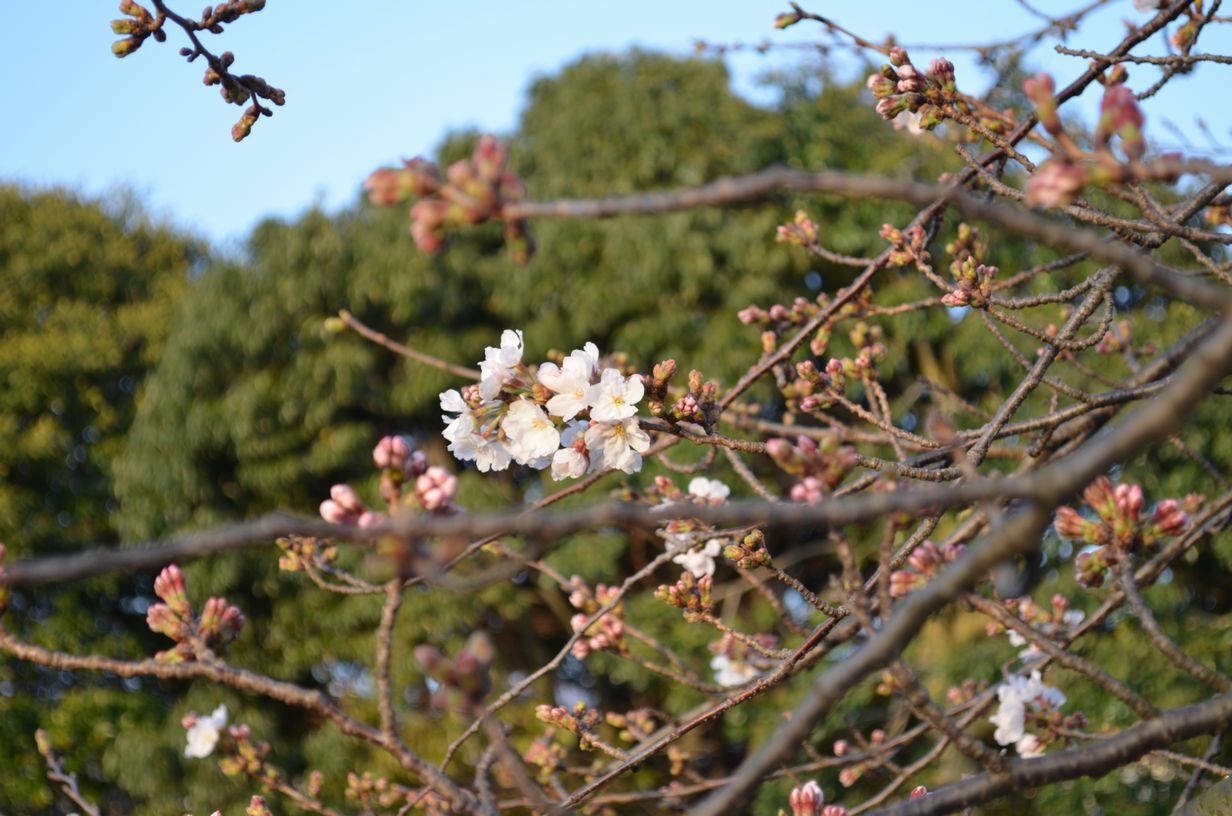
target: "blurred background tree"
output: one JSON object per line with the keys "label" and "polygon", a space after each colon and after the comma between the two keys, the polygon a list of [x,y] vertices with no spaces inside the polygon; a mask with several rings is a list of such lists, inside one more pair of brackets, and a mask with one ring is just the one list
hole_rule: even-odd
{"label": "blurred background tree", "polygon": [[[90,546],[117,544],[113,467],[136,411],[137,393],[161,354],[175,307],[207,260],[206,247],[193,238],[153,223],[128,196],[105,202],[82,200],[64,191],[39,192],[0,185],[0,465],[0,535],[13,559],[70,552]],[[17,813],[51,801],[39,757],[32,751],[33,729],[47,726],[73,740],[86,757],[103,758],[124,718],[137,709],[150,714],[152,700],[133,695],[117,682],[66,675],[5,659],[0,670],[0,809]],[[148,653],[152,638],[132,602],[131,580],[117,576],[54,592],[18,592],[12,600],[16,614],[7,623],[44,646],[69,649],[98,648],[134,656]]]}

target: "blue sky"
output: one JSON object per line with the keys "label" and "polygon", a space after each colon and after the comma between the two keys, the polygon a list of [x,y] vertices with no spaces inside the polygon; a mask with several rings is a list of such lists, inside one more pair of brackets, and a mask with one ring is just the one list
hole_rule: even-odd
{"label": "blue sky", "polygon": [[[333,209],[352,202],[365,174],[379,165],[431,150],[449,130],[468,125],[496,133],[514,127],[529,82],[589,52],[641,47],[688,55],[699,38],[713,43],[832,42],[816,24],[804,23],[784,32],[773,31],[772,20],[787,4],[763,0],[572,2],[472,0],[468,2],[269,0],[266,10],[241,20],[213,41],[216,51],[233,50],[238,71],[260,74],[287,91],[287,104],[237,146],[228,133],[239,112],[201,84],[202,64],[187,65],[176,53],[183,41],[175,29],[165,44],[150,43],[124,61],[111,56],[109,20],[119,16],[114,2],[71,2],[10,4],[0,31],[7,125],[0,129],[0,180],[36,186],[66,186],[93,195],[132,189],[154,214],[223,244],[239,239],[261,216],[292,216],[314,203]],[[802,4],[875,41],[891,30],[905,43],[986,42],[1038,26],[1040,22],[1014,0],[856,3],[818,0]],[[1222,97],[1210,105],[1197,95],[1199,83],[1209,91],[1230,66],[1204,65],[1198,78],[1181,78],[1147,106],[1148,136],[1172,146],[1176,138],[1160,124],[1165,117],[1192,134],[1197,115],[1227,144],[1232,114]],[[1124,19],[1143,20],[1130,0],[1110,0],[1071,41],[1077,47],[1109,48],[1121,37]],[[745,51],[728,58],[738,90],[757,99],[756,77],[766,69],[801,60],[805,51],[789,50],[763,55]],[[1038,64],[1054,72],[1060,86],[1082,70],[1082,60],[1053,54],[1048,46],[1034,51]],[[957,64],[960,87],[984,88],[971,61],[958,51],[945,53]],[[1232,34],[1221,31],[1205,36],[1201,50],[1230,53]],[[1034,0],[1032,6],[1053,14],[1074,10],[1083,0]],[[944,52],[931,48],[911,51],[920,66]],[[1077,104],[1089,119],[1098,104],[1094,91]],[[197,7],[172,0],[171,7],[189,13]],[[1146,53],[1165,53],[1159,36]],[[1144,83],[1155,74],[1135,68]]]}

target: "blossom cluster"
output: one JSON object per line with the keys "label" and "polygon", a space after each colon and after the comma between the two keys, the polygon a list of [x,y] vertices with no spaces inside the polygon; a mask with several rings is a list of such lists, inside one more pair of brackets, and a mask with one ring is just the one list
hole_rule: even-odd
{"label": "blossom cluster", "polygon": [[[1054,638],[1065,633],[1069,629],[1080,624],[1085,618],[1085,612],[1071,608],[1069,600],[1060,594],[1053,594],[1048,608],[1035,603],[1029,596],[1005,601],[1005,606],[1022,620],[1046,637]],[[1022,650],[1019,656],[1024,659],[1040,654],[1040,650],[1017,631],[1003,628],[1000,623],[990,622],[987,627],[988,635],[995,635],[1004,630],[1011,645]]]}
{"label": "blossom cluster", "polygon": [[781,469],[798,480],[790,489],[790,498],[794,501],[813,504],[820,502],[826,493],[838,485],[857,463],[855,449],[841,444],[837,434],[824,434],[818,439],[802,435],[794,442],[781,438],[774,438],[767,441],[766,452]]}
{"label": "blossom cluster", "polygon": [[443,179],[437,164],[419,157],[406,161],[401,168],[380,168],[369,175],[364,185],[373,206],[390,206],[412,198],[418,199],[410,209],[412,238],[418,247],[425,252],[436,252],[443,247],[447,232],[452,228],[483,223],[492,219],[503,219],[505,223],[505,238],[515,262],[522,264],[528,261],[534,249],[526,220],[504,218],[503,206],[525,197],[525,186],[517,174],[508,168],[508,146],[489,134],[478,140],[472,156],[453,163],[446,170]]}
{"label": "blossom cluster", "polygon": [[890,596],[897,598],[923,586],[931,579],[942,565],[958,558],[965,550],[965,545],[946,543],[939,547],[929,540],[924,540],[907,558],[909,569],[896,570],[890,576]]}
{"label": "blossom cluster", "polygon": [[550,468],[553,479],[562,480],[608,469],[634,473],[642,467],[642,454],[650,447],[650,436],[639,426],[637,405],[646,392],[641,376],[624,376],[616,367],[601,368],[599,351],[593,342],[575,350],[559,364],[545,361],[534,372],[523,363],[523,332],[506,329],[502,334],[499,347],[488,347],[480,366],[481,378],[477,385],[439,394],[448,449],[461,461],[474,461],[481,472],[502,470],[515,463],[538,469]]}
{"label": "blossom cluster", "polygon": [[[1065,133],[1057,111],[1054,82],[1051,76],[1042,73],[1024,81],[1024,91],[1035,106],[1037,117],[1045,129],[1056,138],[1058,149],[1034,173],[1027,185],[1027,204],[1053,207],[1071,204],[1088,184],[1123,180],[1140,173],[1146,145],[1143,133],[1144,117],[1134,93],[1124,84],[1127,74],[1120,65],[1103,77],[1105,91],[1100,104],[1100,116],[1094,136],[1096,151],[1092,153],[1083,152]],[[1129,161],[1127,167],[1112,154],[1110,144],[1114,136],[1119,139],[1121,150]]]}
{"label": "blossom cluster", "polygon": [[155,594],[164,602],[151,605],[147,612],[147,624],[152,631],[165,635],[176,642],[174,648],[157,653],[155,659],[163,664],[193,661],[209,654],[222,654],[238,636],[246,621],[238,607],[228,604],[224,597],[209,597],[204,604],[200,616],[195,616],[188,597],[184,575],[177,565],[172,564],[162,570],[154,583]]}
{"label": "blossom cluster", "polygon": [[[425,512],[440,515],[451,515],[460,511],[453,502],[457,492],[457,477],[441,466],[428,466],[426,454],[414,448],[412,440],[404,435],[382,437],[372,451],[373,464],[381,471],[380,494],[392,513],[411,504],[417,505]],[[336,524],[349,524],[368,529],[388,521],[389,514],[370,509],[351,485],[343,483],[331,486],[330,497],[320,504],[319,513],[325,521]],[[305,563],[302,545],[292,558],[283,557],[287,568],[302,567]],[[329,555],[327,549],[320,554]]]}
{"label": "blossom cluster", "polygon": [[622,610],[619,604],[588,626],[588,622],[594,614],[617,599],[620,593],[620,587],[598,584],[592,592],[581,577],[574,575],[570,581],[572,590],[569,596],[569,604],[580,611],[571,618],[570,624],[573,631],[580,634],[572,649],[572,655],[582,661],[592,652],[620,647],[624,634],[624,625],[621,616]]}
{"label": "blossom cluster", "polygon": [[1054,523],[1055,530],[1062,538],[1088,545],[1089,549],[1080,553],[1076,560],[1077,580],[1086,587],[1097,587],[1103,584],[1108,570],[1120,561],[1121,556],[1140,544],[1150,546],[1184,532],[1190,526],[1186,506],[1192,511],[1201,505],[1202,497],[1195,495],[1182,500],[1166,499],[1158,503],[1150,514],[1144,514],[1145,499],[1140,485],[1125,483],[1114,486],[1106,476],[1101,476],[1084,490],[1082,498],[1094,517],[1086,517],[1070,506],[1058,507]]}
{"label": "blossom cluster", "polygon": [[912,64],[906,50],[900,47],[890,49],[890,64],[883,65],[878,73],[870,75],[866,85],[877,99],[876,110],[885,120],[894,120],[901,114],[908,112],[916,114],[913,127],[924,130],[932,130],[944,120],[944,107],[955,98],[956,91],[954,65],[944,58],[934,59],[926,75]]}
{"label": "blossom cluster", "polygon": [[1042,755],[1046,744],[1044,739],[1027,731],[1027,726],[1037,720],[1048,720],[1066,701],[1065,695],[1057,689],[1044,684],[1038,669],[1025,678],[1019,675],[1012,676],[997,688],[999,706],[995,715],[989,719],[996,727],[994,738],[998,744],[1005,746],[1014,745],[1019,755],[1025,758]]}
{"label": "blossom cluster", "polygon": [[810,780],[792,789],[789,795],[789,805],[793,816],[846,816],[847,811],[844,807],[837,805],[824,805],[824,793],[816,781]]}

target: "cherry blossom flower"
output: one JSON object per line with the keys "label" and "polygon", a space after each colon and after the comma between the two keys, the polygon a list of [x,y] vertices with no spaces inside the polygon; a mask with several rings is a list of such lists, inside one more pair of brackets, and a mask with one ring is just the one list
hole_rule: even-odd
{"label": "cherry blossom flower", "polygon": [[189,724],[187,728],[187,744],[185,750],[185,756],[189,758],[204,758],[210,755],[216,746],[222,729],[227,723],[227,709],[225,704],[221,704],[207,717],[198,717],[191,715],[186,720]]}
{"label": "cherry blossom flower", "polygon": [[1027,678],[1018,675],[1012,676],[997,688],[1000,703],[997,713],[990,719],[997,727],[993,738],[1001,745],[1014,744],[1021,756],[1036,756],[1043,752],[1043,746],[1036,736],[1025,733],[1027,709],[1038,712],[1057,709],[1066,702],[1065,694],[1056,689],[1043,684],[1040,673],[1037,669]]}
{"label": "cherry blossom flower", "polygon": [[520,464],[527,464],[535,460],[551,457],[560,445],[560,434],[553,422],[538,404],[529,399],[520,399],[512,403],[502,423],[502,427],[508,439],[508,449],[514,460]]}
{"label": "cherry blossom flower", "polygon": [[543,363],[538,370],[538,381],[556,395],[547,402],[548,413],[566,420],[573,419],[579,412],[589,407],[589,392],[597,369],[599,354],[595,343],[587,342],[583,348],[574,350],[561,366],[548,362]]}
{"label": "cherry blossom flower", "polygon": [[650,436],[640,428],[637,418],[631,415],[622,421],[606,422],[594,422],[585,430],[585,441],[591,457],[592,469],[610,468],[632,474],[641,468],[642,460],[641,454],[650,447]]}
{"label": "cherry blossom flower", "polygon": [[523,349],[523,332],[513,330],[505,330],[501,336],[500,347],[486,347],[485,352],[485,360],[479,364],[481,375],[479,386],[480,396],[485,400],[492,400],[496,398],[505,384],[516,376],[515,370],[521,364]]}
{"label": "cherry blossom flower", "polygon": [[746,662],[734,660],[723,653],[712,657],[710,665],[715,674],[715,682],[724,687],[733,687],[743,685],[758,676],[760,672],[752,665]]}
{"label": "cherry blossom flower", "polygon": [[722,539],[715,538],[708,541],[701,548],[688,550],[672,558],[673,563],[678,564],[698,578],[714,575],[716,567],[715,558],[722,554],[724,543]]}
{"label": "cherry blossom flower", "polygon": [[574,420],[566,425],[560,436],[561,448],[555,452],[552,458],[551,471],[553,479],[558,481],[568,478],[578,478],[585,474],[590,465],[586,447],[585,432],[589,425],[588,421]]}
{"label": "cherry blossom flower", "polygon": [[688,488],[689,494],[704,504],[711,505],[722,504],[730,494],[730,488],[721,481],[702,477],[696,477],[690,481]]}
{"label": "cherry blossom flower", "polygon": [[588,398],[591,407],[590,414],[591,418],[600,422],[617,422],[634,416],[637,412],[636,405],[644,396],[644,386],[637,374],[628,378],[623,377],[617,369],[609,368],[604,370],[598,383],[590,387]]}

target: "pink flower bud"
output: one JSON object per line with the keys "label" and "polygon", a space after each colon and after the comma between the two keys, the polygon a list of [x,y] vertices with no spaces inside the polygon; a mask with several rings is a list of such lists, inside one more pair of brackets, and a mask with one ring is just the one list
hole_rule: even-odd
{"label": "pink flower bud", "polygon": [[755,305],[750,305],[737,312],[737,317],[742,323],[746,325],[761,321],[765,316],[765,312]]}
{"label": "pink flower bud", "polygon": [[188,614],[188,602],[186,592],[186,583],[182,572],[178,566],[173,563],[164,568],[154,582],[154,591],[157,596],[167,603],[168,607],[178,615]]}
{"label": "pink flower bud", "polygon": [[824,801],[824,795],[819,785],[811,779],[803,785],[793,788],[789,795],[789,802],[793,816],[818,816],[820,806]]}
{"label": "pink flower bud", "polygon": [[920,573],[927,576],[932,575],[941,562],[941,556],[936,547],[930,540],[926,540],[916,548],[908,558],[908,563]]}
{"label": "pink flower bud", "polygon": [[1084,489],[1083,496],[1085,502],[1103,517],[1115,507],[1115,494],[1110,479],[1105,476],[1100,476]]}
{"label": "pink flower bud", "polygon": [[1057,509],[1054,525],[1057,534],[1063,538],[1071,540],[1084,540],[1089,522],[1070,506],[1062,506]]}
{"label": "pink flower bud", "polygon": [[888,97],[894,94],[896,89],[896,82],[880,74],[873,74],[868,77],[867,86],[874,96],[879,99]]}
{"label": "pink flower bud", "polygon": [[1137,522],[1144,503],[1144,499],[1141,487],[1136,484],[1120,484],[1115,489],[1114,493],[1116,506],[1125,520],[1132,522]]}
{"label": "pink flower bud", "polygon": [[847,816],[847,812],[844,806],[837,805],[827,805],[823,808],[821,816]]}
{"label": "pink flower bud", "polygon": [[412,452],[411,438],[403,435],[396,436],[386,436],[380,439],[374,448],[372,455],[375,466],[382,469],[390,469],[404,471],[408,466]]}
{"label": "pink flower bud", "polygon": [[904,596],[913,590],[918,586],[923,585],[924,581],[923,576],[911,571],[903,570],[898,570],[891,573],[890,580],[890,593],[892,598],[899,598]]}
{"label": "pink flower bud", "polygon": [[457,478],[444,468],[437,466],[429,467],[416,481],[416,495],[422,506],[429,511],[438,510],[450,504],[457,491]]}
{"label": "pink flower bud", "polygon": [[332,499],[329,499],[322,502],[319,507],[319,512],[323,520],[329,523],[334,524],[353,523],[355,516],[348,512]]}
{"label": "pink flower bud", "polygon": [[928,790],[924,785],[919,785],[912,789],[909,796],[909,799],[916,799],[924,797],[928,794]]}
{"label": "pink flower bud", "polygon": [[1174,499],[1166,499],[1158,504],[1152,516],[1152,520],[1162,536],[1176,536],[1183,532],[1188,526],[1189,522],[1187,514],[1181,509],[1179,503]]}
{"label": "pink flower bud", "polygon": [[846,788],[850,787],[856,783],[862,774],[862,769],[857,766],[850,766],[844,768],[840,771],[839,778],[840,785]]}
{"label": "pink flower bud", "polygon": [[793,458],[794,452],[793,446],[788,440],[781,438],[772,438],[766,442],[765,447],[767,454],[777,462],[781,463],[789,461]]}
{"label": "pink flower bud", "polygon": [[1080,165],[1061,159],[1052,158],[1044,162],[1028,180],[1026,201],[1029,206],[1058,207],[1067,205],[1073,202],[1088,182],[1087,171]]}
{"label": "pink flower bud", "polygon": [[850,745],[848,741],[844,739],[840,739],[835,741],[832,748],[834,756],[839,757],[845,756],[849,751]]}
{"label": "pink flower bud", "polygon": [[357,492],[350,486],[346,484],[336,484],[330,488],[330,494],[333,501],[346,512],[357,514],[363,513],[367,509]]}
{"label": "pink flower bud", "polygon": [[793,486],[790,491],[790,496],[793,501],[812,504],[816,504],[824,499],[824,483],[815,476],[808,476]]}
{"label": "pink flower bud", "polygon": [[876,747],[883,745],[887,736],[885,731],[881,729],[876,729],[871,733],[870,738],[871,744]]}

